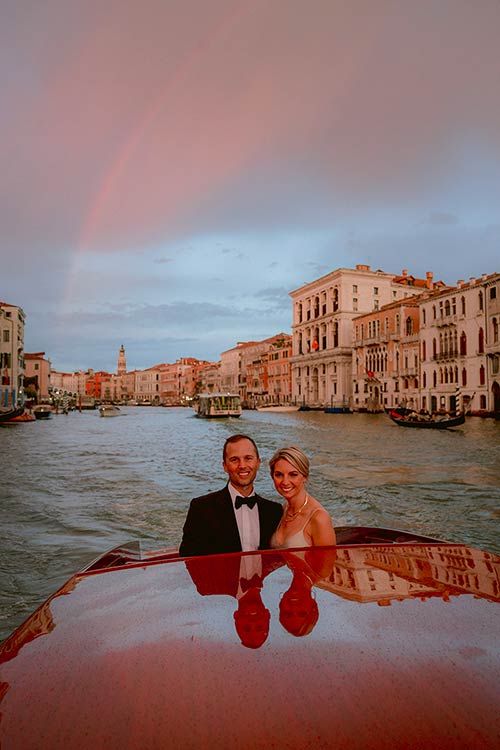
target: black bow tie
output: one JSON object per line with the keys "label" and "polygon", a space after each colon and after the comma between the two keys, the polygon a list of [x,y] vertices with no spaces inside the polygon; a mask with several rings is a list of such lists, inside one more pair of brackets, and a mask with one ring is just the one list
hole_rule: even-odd
{"label": "black bow tie", "polygon": [[244,497],[238,496],[235,499],[235,508],[238,509],[243,505],[246,504],[251,509],[253,508],[256,502],[256,500],[255,496],[248,497]]}

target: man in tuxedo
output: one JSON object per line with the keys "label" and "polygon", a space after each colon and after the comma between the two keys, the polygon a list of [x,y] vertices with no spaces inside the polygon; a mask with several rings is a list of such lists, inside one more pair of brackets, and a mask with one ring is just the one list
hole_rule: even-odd
{"label": "man in tuxedo", "polygon": [[254,481],[261,463],[257,447],[254,441],[246,435],[236,434],[227,439],[224,445],[222,465],[229,478],[228,484],[221,490],[196,498],[191,501],[184,526],[180,552],[181,557],[243,551],[250,551],[270,548],[270,538],[281,520],[282,509],[280,504],[258,496],[254,491]]}

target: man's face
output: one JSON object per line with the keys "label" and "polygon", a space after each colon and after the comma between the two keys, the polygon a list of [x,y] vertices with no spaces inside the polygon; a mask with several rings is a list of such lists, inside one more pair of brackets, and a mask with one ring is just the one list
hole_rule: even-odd
{"label": "man's face", "polygon": [[251,441],[245,438],[233,443],[229,443],[226,448],[226,456],[223,465],[224,470],[228,475],[231,483],[242,494],[247,495],[253,491],[253,484],[261,462]]}

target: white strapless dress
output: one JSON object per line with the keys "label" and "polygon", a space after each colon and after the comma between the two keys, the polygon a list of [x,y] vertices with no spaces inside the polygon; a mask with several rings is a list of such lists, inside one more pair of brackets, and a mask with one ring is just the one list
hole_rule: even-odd
{"label": "white strapless dress", "polygon": [[270,542],[272,549],[280,549],[304,547],[312,546],[305,536],[304,530],[312,517],[320,508],[316,508],[308,515],[301,529],[285,539],[282,544],[277,543],[276,532],[272,535]]}

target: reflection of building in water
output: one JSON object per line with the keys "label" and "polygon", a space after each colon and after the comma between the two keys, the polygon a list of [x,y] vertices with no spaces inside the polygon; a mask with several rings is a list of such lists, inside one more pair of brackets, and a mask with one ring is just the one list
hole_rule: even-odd
{"label": "reflection of building in water", "polygon": [[461,546],[398,546],[393,547],[383,546],[352,548],[338,548],[336,561],[329,577],[321,580],[316,585],[342,597],[361,602],[377,601],[380,605],[389,604],[393,600],[438,596],[446,600],[452,595],[471,594],[500,602],[500,558],[495,555]]}

